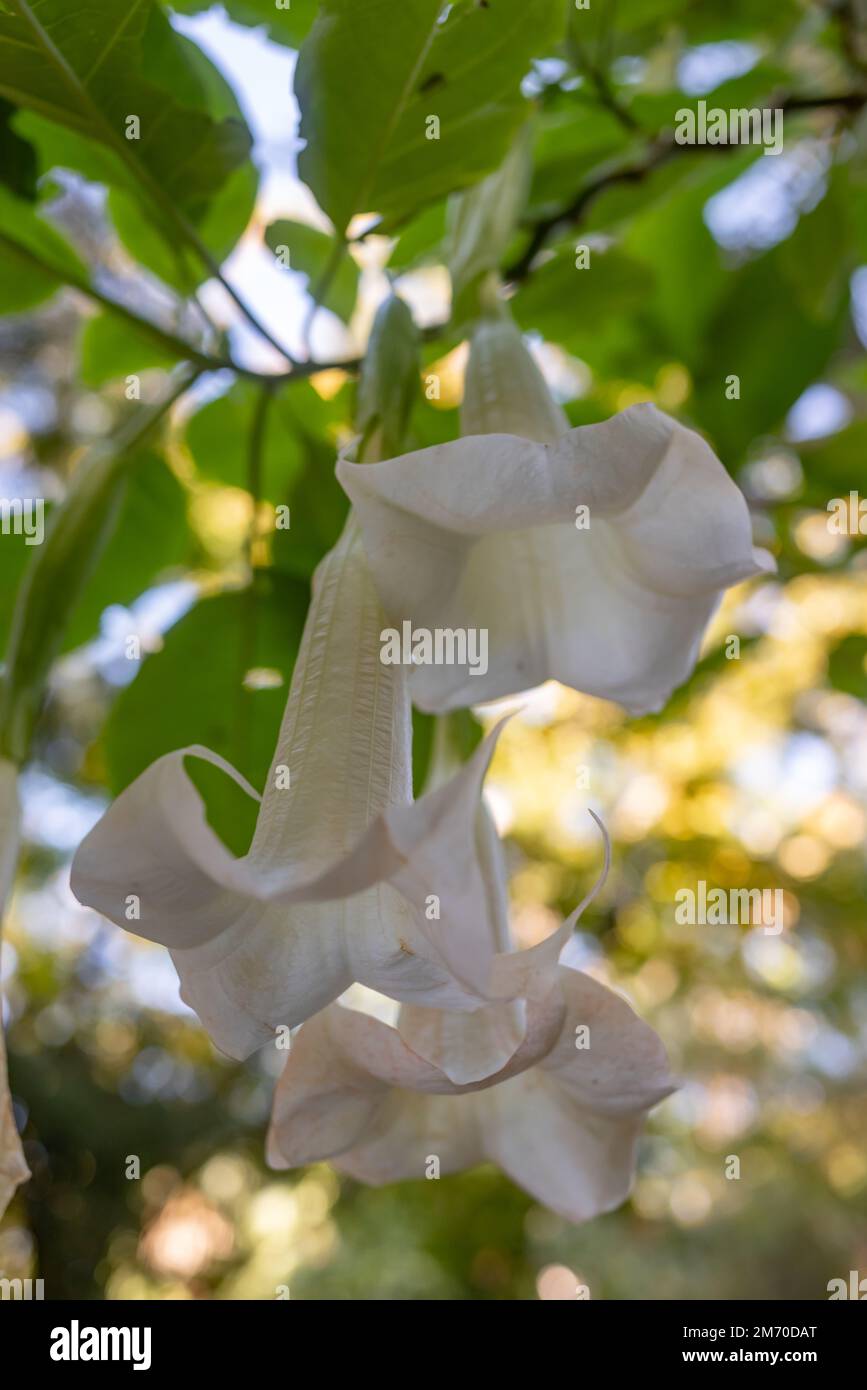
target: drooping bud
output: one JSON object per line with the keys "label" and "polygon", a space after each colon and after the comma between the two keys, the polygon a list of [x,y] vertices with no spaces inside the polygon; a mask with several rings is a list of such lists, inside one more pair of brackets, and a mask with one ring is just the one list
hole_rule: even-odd
{"label": "drooping bud", "polygon": [[501,433],[516,435],[540,443],[553,443],[570,429],[568,418],[556,402],[514,322],[505,314],[480,320],[472,337],[461,417],[462,435],[475,435]]}
{"label": "drooping bud", "polygon": [[357,427],[362,436],[360,455],[366,461],[391,458],[401,453],[415,394],[419,384],[419,337],[412,315],[405,302],[395,295],[390,295],[379,308],[375,318],[359,382],[357,408]]}

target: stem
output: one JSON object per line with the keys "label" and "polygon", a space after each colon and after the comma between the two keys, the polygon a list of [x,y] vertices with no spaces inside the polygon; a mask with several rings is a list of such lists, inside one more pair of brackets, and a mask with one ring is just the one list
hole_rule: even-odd
{"label": "stem", "polygon": [[343,238],[335,242],[328,259],[318,280],[311,290],[311,305],[305,318],[303,333],[304,348],[308,358],[311,352],[311,335],[316,314],[322,303],[341,264],[343,257],[347,250],[347,243]]}
{"label": "stem", "polygon": [[253,415],[248,454],[247,481],[247,489],[251,496],[253,504],[253,512],[247,540],[247,556],[249,568],[253,569],[253,552],[257,534],[257,509],[262,493],[263,462],[268,413],[273,399],[273,388],[266,382],[259,393]]}
{"label": "stem", "polygon": [[104,293],[88,281],[65,268],[61,269],[44,260],[28,247],[0,231],[0,247],[69,286],[148,336],[180,360],[190,362],[202,370],[230,370],[242,377],[269,384],[283,384],[306,378],[319,372],[329,370],[358,371],[363,358],[297,363],[286,373],[266,374],[242,366],[229,357],[219,357],[206,352],[135,312]]}
{"label": "stem", "polygon": [[268,416],[273,398],[273,388],[268,384],[264,384],[257,398],[251,424],[247,464],[247,489],[251,496],[252,512],[246,545],[249,584],[243,596],[244,621],[241,626],[238,649],[239,664],[236,713],[237,731],[236,746],[239,766],[246,767],[249,742],[250,720],[247,716],[250,708],[251,693],[244,685],[244,676],[255,665],[258,627],[258,590],[255,566],[255,544],[258,534],[258,507],[262,492],[263,465]]}

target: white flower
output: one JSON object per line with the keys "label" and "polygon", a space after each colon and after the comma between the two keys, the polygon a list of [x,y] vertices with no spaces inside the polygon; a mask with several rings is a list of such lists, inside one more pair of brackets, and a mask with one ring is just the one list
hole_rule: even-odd
{"label": "white flower", "polygon": [[540,1201],[576,1223],[617,1206],[627,1196],[634,1172],[636,1143],[648,1109],[674,1089],[662,1042],[619,996],[579,971],[562,964],[553,972],[543,969],[526,980],[519,1042],[500,1071],[468,1084],[459,1084],[410,1044],[417,1037],[431,1038],[448,1030],[448,1050],[483,1055],[486,1036],[502,1026],[502,1005],[474,1014],[448,1015],[428,1009],[401,1010],[415,1015],[410,1036],[365,1013],[335,1003],[298,1032],[276,1093],[268,1144],[269,1163],[280,1169],[329,1158],[338,1169],[370,1185],[447,1174],[490,1160]]}
{"label": "white flower", "polygon": [[491,736],[453,780],[412,804],[410,707],[404,668],[384,665],[379,658],[379,635],[384,623],[353,519],[315,574],[312,600],[276,750],[250,850],[240,859],[233,856],[208,824],[202,800],[184,768],[186,758],[202,758],[220,768],[253,796],[257,794],[226,762],[204,748],[191,747],[162,757],[122,793],[78,848],[70,879],[77,898],[129,931],[169,947],[187,1000],[221,1049],[242,1058],[285,1026],[297,1026],[357,982],[402,1001],[454,1009],[477,1009],[485,999],[495,952],[487,919],[486,888],[475,839],[481,784],[497,735]]}
{"label": "white flower", "polygon": [[377,591],[392,622],[409,622],[414,630],[488,631],[489,662],[486,673],[452,665],[421,666],[412,673],[412,698],[424,709],[440,712],[516,693],[553,678],[587,693],[617,701],[634,714],[657,710],[689,675],[696,661],[704,630],[726,587],[774,567],[769,556],[753,548],[746,500],[705,441],[649,404],[637,405],[604,422],[571,430],[514,327],[506,321],[484,322],[474,336],[467,377],[461,439],[363,467],[341,460],[336,471],[358,514]]}
{"label": "white flower", "polygon": [[[16,1188],[30,1177],[24,1157],[15,1121],[8,1081],[5,1042],[0,1019],[0,1216],[1,1218]],[[0,925],[10,895],[17,856],[19,828],[19,812],[17,790],[17,771],[13,764],[0,758]]]}
{"label": "white flower", "polygon": [[570,1219],[579,1222],[619,1204],[630,1190],[637,1140],[647,1111],[674,1088],[662,1042],[619,996],[570,965],[574,925],[606,879],[611,849],[603,827],[605,862],[599,879],[568,919],[549,938],[528,950],[512,950],[502,849],[489,815],[478,819],[477,836],[490,905],[489,928],[497,951],[490,972],[490,1005],[470,1014],[402,1004],[394,1026],[374,1013],[378,1002],[357,989],[307,1023],[297,1033],[275,1096],[268,1145],[269,1163],[279,1169],[327,1159],[358,1180],[374,1184],[430,1175],[428,1164],[436,1158],[440,1175],[492,1160],[537,1198]]}

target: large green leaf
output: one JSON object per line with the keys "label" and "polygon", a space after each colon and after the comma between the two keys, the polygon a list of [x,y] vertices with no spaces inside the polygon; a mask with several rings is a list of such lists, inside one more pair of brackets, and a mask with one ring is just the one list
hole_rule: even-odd
{"label": "large green leaf", "polygon": [[335,456],[333,449],[306,438],[302,443],[303,467],[293,480],[287,499],[290,509],[291,527],[274,530],[272,552],[274,566],[283,572],[306,579],[310,577],[321,559],[335,544],[342,531],[349,508],[348,499],[337,481],[334,470]]}
{"label": "large green leaf", "polygon": [[112,604],[128,605],[138,598],[166,571],[181,564],[187,557],[189,534],[186,519],[186,493],[160,455],[144,450],[129,470],[130,477],[116,525],[89,581],[84,588],[64,634],[64,648],[70,650],[98,635],[101,614]]}
{"label": "large green leaf", "polygon": [[[38,150],[42,169],[72,168],[110,186],[109,208],[118,235],[136,258],[166,282],[188,293],[211,272],[201,259],[192,253],[184,238],[169,232],[160,218],[142,216],[141,188],[118,169],[113,154],[102,146],[30,110],[18,115],[15,128]],[[151,81],[157,81],[178,102],[207,119],[227,123],[227,128],[244,129],[243,116],[233,91],[214,66],[193,42],[174,31],[160,11],[153,11],[142,39],[140,60]],[[217,262],[231,251],[252,216],[258,188],[258,172],[251,160],[245,160],[216,188],[196,221],[197,235]]]}
{"label": "large green leaf", "polygon": [[457,325],[477,311],[480,290],[492,272],[500,270],[526,202],[531,178],[531,129],[529,124],[520,132],[501,167],[472,189],[453,195],[448,204],[448,262],[453,294],[452,322]]}
{"label": "large green leaf", "polygon": [[[813,218],[825,221],[819,210],[802,220],[790,239],[730,276],[726,293],[708,322],[705,348],[696,371],[694,406],[699,423],[708,430],[728,463],[733,464],[756,436],[778,429],[802,392],[823,373],[833,353],[841,345],[848,320],[848,289],[845,275],[838,274],[842,248],[836,239],[817,238]],[[807,294],[793,285],[792,266],[801,257],[811,258],[813,284],[823,292]],[[740,398],[728,399],[725,389],[728,377],[739,377]]]}
{"label": "large green leaf", "polygon": [[[34,558],[35,546],[29,543],[25,533],[15,534],[13,529],[0,533],[0,589],[4,596],[4,602],[0,606],[0,651],[5,649],[14,616],[14,608],[10,597],[15,594],[22,580],[28,564]],[[49,520],[52,509],[46,506],[44,515],[45,525]]]}
{"label": "large green leaf", "polygon": [[640,332],[640,317],[653,288],[653,277],[643,264],[616,247],[589,246],[589,263],[581,269],[576,266],[576,238],[541,266],[520,289],[512,302],[513,313],[522,328],[539,332],[601,372],[623,375],[633,370],[640,359],[645,344]]}
{"label": "large green leaf", "polygon": [[88,278],[86,270],[76,254],[59,233],[39,213],[37,206],[17,197],[0,183],[0,264],[4,281],[2,298],[3,312],[8,313],[28,309],[46,299],[66,280],[80,281]]}
{"label": "large green leaf", "polygon": [[[300,53],[296,76],[296,92],[302,112],[301,134],[308,143],[299,160],[299,171],[340,233],[355,213],[377,211],[394,222],[434,199],[483,177],[503,159],[512,135],[527,109],[519,87],[533,56],[545,51],[564,24],[563,9],[549,0],[496,0],[483,6],[458,0],[442,23],[443,0],[322,0],[317,20]],[[428,138],[430,117],[439,121],[439,139]]]}
{"label": "large green leaf", "polygon": [[17,109],[5,99],[0,99],[0,182],[18,196],[34,202],[37,194],[38,163],[35,150],[31,144],[16,133],[12,126],[12,119]]}
{"label": "large green leaf", "polygon": [[0,691],[0,746],[5,756],[20,764],[27,756],[42,703],[48,672],[64,641],[76,605],[92,577],[117,520],[132,466],[140,456],[141,444],[192,381],[191,373],[179,377],[170,392],[155,406],[134,411],[112,437],[96,445],[79,468],[65,500],[53,512],[43,538],[28,560],[16,597]]}
{"label": "large green leaf", "polygon": [[730,276],[724,265],[722,255],[703,219],[704,208],[710,197],[733,180],[757,154],[753,152],[717,156],[710,163],[697,165],[687,178],[649,203],[631,222],[624,237],[623,247],[652,273],[652,287],[646,303],[670,349],[693,370],[704,349],[708,322],[725,294]]}
{"label": "large green leaf", "polygon": [[[260,389],[249,381],[239,380],[222,396],[206,405],[192,417],[187,428],[186,441],[202,478],[243,489],[249,485],[249,442]],[[337,413],[331,405],[320,398],[308,382],[292,384],[274,399],[267,415],[261,474],[261,495],[273,503],[284,503],[303,465],[305,443],[310,438],[326,438]],[[326,450],[333,470],[337,444]]]}
{"label": "large green leaf", "polygon": [[445,240],[447,232],[447,199],[428,206],[416,216],[403,225],[389,255],[389,270],[399,274],[420,264],[445,258]]}
{"label": "large green leaf", "polygon": [[867,420],[858,419],[845,428],[831,435],[800,444],[798,450],[804,472],[804,485],[798,499],[799,503],[824,509],[834,497],[847,499],[853,486],[861,483],[867,450]]}
{"label": "large green leaf", "polygon": [[83,325],[79,341],[79,366],[82,383],[90,387],[97,387],[109,382],[150,369],[173,365],[178,359],[148,335],[138,332],[126,321],[110,313],[101,313],[87,319]]}
{"label": "large green leaf", "polygon": [[[103,734],[110,789],[118,793],[159,756],[189,744],[202,744],[224,757],[259,789],[263,787],[274,749],[310,595],[306,584],[280,573],[261,571],[248,591],[223,594],[200,602],[168,632],[162,651],[146,658],[136,679],[118,697]],[[210,822],[238,853],[245,852],[255,809],[224,777],[208,777],[205,772],[199,785],[206,797]],[[274,683],[246,679],[251,671],[274,673]]]}
{"label": "large green leaf", "polygon": [[533,177],[530,200],[531,207],[543,211],[548,207],[567,203],[595,167],[627,150],[633,138],[612,112],[598,106],[588,95],[572,92],[561,94],[548,103],[541,119],[536,123]]}
{"label": "large green leaf", "polygon": [[[192,65],[181,56],[163,12],[150,0],[82,0],[71,14],[67,0],[3,0],[0,9],[0,96],[54,124],[59,144],[53,160],[138,195],[164,228],[176,232],[182,215],[195,220],[203,216],[211,199],[248,154],[251,139],[243,123],[231,118],[217,123],[196,104],[188,104]],[[182,92],[182,97],[143,74],[145,49],[151,56],[150,69],[163,73],[162,79]],[[127,138],[136,134],[133,117],[140,123],[139,138]]]}
{"label": "large green leaf", "polygon": [[829,653],[828,668],[828,681],[836,689],[852,695],[861,701],[867,700],[867,637],[861,634],[851,634],[841,640]]}
{"label": "large green leaf", "polygon": [[[755,437],[778,428],[799,396],[820,374],[841,340],[846,307],[841,303],[835,316],[818,321],[805,314],[780,271],[778,259],[763,258],[734,278],[733,288],[710,323],[707,354],[696,392],[696,412],[700,423],[708,429],[729,463],[735,461]],[[735,374],[740,380],[740,399],[726,398],[726,380]]]}
{"label": "large green leaf", "polygon": [[[805,311],[819,320],[833,313],[845,294],[849,276],[858,262],[855,228],[851,217],[848,180],[840,167],[832,170],[826,194],[814,209],[801,217],[796,233],[781,245],[779,255],[781,269]],[[828,247],[833,247],[833,254],[828,253]]]}
{"label": "large green leaf", "polygon": [[[232,87],[196,44],[178,33],[156,14],[149,23],[143,48],[143,70],[181,102],[218,122],[244,129],[244,117]],[[170,284],[188,292],[209,273],[198,258],[181,255],[175,240],[158,236],[151,222],[141,219],[137,199],[120,188],[114,188],[110,200],[112,218],[123,241],[136,258]],[[243,233],[253,213],[258,192],[259,176],[255,163],[245,159],[214,192],[197,223],[198,236],[219,263],[226,258]]]}
{"label": "large green leaf", "polygon": [[[326,267],[333,248],[333,238],[309,225],[286,219],[281,219],[267,227],[265,239],[269,247],[287,268],[305,274],[313,290]],[[328,285],[322,304],[345,322],[349,322],[355,307],[358,291],[359,270],[350,255],[344,255],[337,272]]]}

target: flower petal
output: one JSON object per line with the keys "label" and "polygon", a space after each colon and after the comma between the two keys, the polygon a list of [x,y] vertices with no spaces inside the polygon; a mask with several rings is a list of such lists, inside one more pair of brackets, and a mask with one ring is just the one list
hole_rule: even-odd
{"label": "flower petal", "polygon": [[484,1154],[532,1196],[570,1221],[580,1223],[620,1205],[628,1195],[634,1174],[636,1146],[644,1118],[643,1114],[615,1117],[584,1110],[546,1073],[535,1069],[475,1098],[484,1137]]}
{"label": "flower petal", "polygon": [[[334,1005],[300,1029],[276,1092],[269,1139],[269,1163],[280,1168],[330,1158],[343,1171],[364,1182],[376,1184],[423,1176],[432,1157],[438,1158],[441,1172],[451,1172],[490,1159],[539,1200],[577,1223],[618,1205],[628,1194],[634,1168],[636,1143],[648,1108],[673,1089],[661,1041],[616,994],[580,972],[562,967],[548,995],[527,1004],[527,1037],[504,1069],[474,1084],[459,1086],[414,1052],[397,1030],[376,1018]],[[472,1016],[457,1016],[448,1024],[476,1044],[479,1023],[492,1024],[489,1009]],[[577,1025],[589,1027],[589,1049],[575,1047]]]}
{"label": "flower petal", "polygon": [[411,805],[410,712],[404,672],[378,660],[378,635],[382,622],[360,541],[349,537],[317,571],[314,600],[251,850],[243,859],[233,857],[207,823],[205,807],[185,768],[186,758],[200,757],[220,768],[252,796],[256,793],[227,763],[202,748],[190,748],[161,758],[118,797],[75,855],[71,882],[76,896],[120,926],[171,948],[183,992],[221,1049],[241,1057],[273,1036],[276,1027],[301,1023],[357,981],[409,1003],[470,1010],[480,1006],[496,947],[488,880],[476,843],[482,780],[496,742],[496,730],[452,780]]}
{"label": "flower petal", "polygon": [[626,1115],[649,1109],[675,1090],[664,1046],[657,1033],[634,1012],[624,998],[583,972],[562,964],[557,973],[566,1007],[566,1022],[557,1043],[539,1065],[581,1108],[607,1115]]}
{"label": "flower petal", "polygon": [[28,1180],[30,1175],[23,1153],[14,1115],[8,1081],[5,1041],[3,1033],[0,1028],[0,1218],[5,1211],[17,1187]]}
{"label": "flower petal", "polygon": [[493,963],[491,973],[491,996],[501,999],[513,999],[519,996],[533,997],[550,988],[550,972],[554,970],[573,938],[574,929],[588,906],[593,902],[607,880],[611,861],[611,843],[605,825],[593,811],[589,809],[589,814],[596,824],[602,836],[604,851],[603,865],[594,883],[567,919],[551,935],[532,947],[517,951],[498,953]]}
{"label": "flower petal", "polygon": [[[467,1085],[456,1081],[441,1068],[414,1051],[400,1030],[357,1010],[334,1004],[304,1025],[297,1034],[275,1094],[269,1142],[269,1161],[275,1166],[293,1166],[351,1152],[354,1174],[376,1154],[376,1172],[387,1162],[389,1172],[420,1176],[419,1147],[430,1153],[426,1116],[437,1130],[439,1118],[446,1113],[438,1101],[445,1097],[466,1097],[474,1091],[496,1085],[536,1064],[555,1044],[563,1028],[564,1003],[557,985],[527,1006],[523,1029],[505,1065],[487,1075],[476,1065],[477,1076]],[[466,1045],[469,1072],[484,1052],[484,1032],[499,1028],[501,1005],[475,1013],[443,1015],[433,1010],[417,1011],[447,1019],[454,1056],[462,1036]],[[429,1113],[416,1104],[419,1094],[432,1100]],[[430,1018],[431,1038],[436,1039],[436,1021]],[[417,1018],[415,1032],[423,1038],[422,1021]],[[455,1116],[459,1129],[463,1122],[463,1108]]]}
{"label": "flower petal", "polygon": [[[442,711],[511,694],[553,678],[591,694],[619,701],[634,713],[659,708],[693,668],[704,628],[724,588],[770,567],[769,560],[753,549],[746,501],[704,440],[649,405],[642,403],[602,423],[571,430],[554,443],[541,444],[506,434],[472,436],[372,465],[338,464],[338,477],[356,507],[378,592],[390,618],[423,629],[480,629],[488,631],[489,668],[486,673],[455,665],[419,666],[412,674],[413,698],[425,709]],[[576,528],[576,507],[589,507],[589,528]]]}

